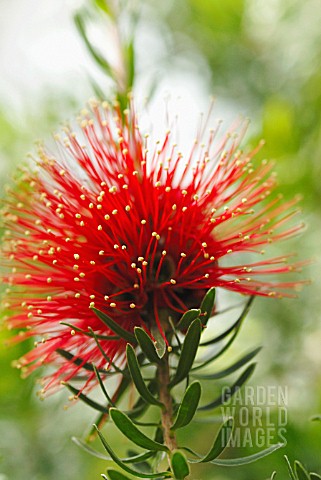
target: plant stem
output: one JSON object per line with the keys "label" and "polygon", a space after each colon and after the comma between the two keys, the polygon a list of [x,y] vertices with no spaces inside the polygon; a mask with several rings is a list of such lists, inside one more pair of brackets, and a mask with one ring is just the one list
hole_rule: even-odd
{"label": "plant stem", "polygon": [[171,452],[177,448],[177,444],[176,437],[174,432],[170,430],[173,422],[173,403],[172,398],[170,394],[169,387],[170,378],[169,371],[168,355],[166,355],[161,363],[158,368],[159,393],[160,401],[164,404],[164,408],[162,409],[161,418],[163,430],[164,443],[168,448]]}

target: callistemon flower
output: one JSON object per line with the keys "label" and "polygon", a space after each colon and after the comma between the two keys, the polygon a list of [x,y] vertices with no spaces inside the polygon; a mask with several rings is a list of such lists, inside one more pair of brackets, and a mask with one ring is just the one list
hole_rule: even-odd
{"label": "callistemon flower", "polygon": [[[36,347],[16,363],[27,373],[44,364],[55,365],[54,372],[45,379],[45,390],[76,377],[84,363],[93,363],[99,368],[106,368],[106,357],[121,362],[124,358],[125,341],[103,338],[113,334],[95,314],[92,307],[102,311],[130,332],[138,325],[150,333],[157,328],[164,337],[169,329],[169,315],[174,324],[188,308],[199,307],[201,299],[210,287],[220,287],[247,295],[275,296],[290,295],[296,284],[276,278],[297,267],[288,265],[288,257],[266,258],[260,256],[265,245],[290,236],[301,227],[287,223],[294,213],[292,206],[296,203],[283,203],[281,197],[269,196],[276,183],[269,162],[253,160],[256,151],[245,154],[238,150],[239,138],[229,132],[221,141],[213,140],[218,131],[211,130],[206,144],[195,142],[188,156],[183,158],[167,132],[156,146],[148,145],[148,135],[141,134],[132,108],[122,113],[106,104],[92,103],[90,111],[82,112],[78,134],[67,128],[62,137],[56,136],[57,147],[54,154],[41,147],[35,166],[22,169],[17,188],[8,192],[8,200],[3,211],[5,227],[2,255],[3,279],[8,286],[4,301],[8,327],[20,330],[15,339],[20,341],[35,336]],[[84,389],[96,383],[93,372],[87,371],[88,379]],[[69,361],[58,353],[63,349],[74,357]]]}

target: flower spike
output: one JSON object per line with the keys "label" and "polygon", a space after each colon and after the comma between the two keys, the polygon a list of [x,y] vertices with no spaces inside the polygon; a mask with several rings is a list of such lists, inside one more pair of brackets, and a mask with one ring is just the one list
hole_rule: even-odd
{"label": "flower spike", "polygon": [[[187,328],[191,319],[186,317],[177,325],[185,311],[196,312],[207,291],[211,292],[201,308],[200,321],[205,325],[214,307],[214,288],[223,288],[246,295],[277,296],[292,296],[299,283],[281,279],[301,265],[290,265],[291,256],[257,259],[268,244],[295,234],[302,227],[293,225],[292,217],[296,200],[286,203],[271,194],[276,184],[269,162],[255,161],[255,153],[240,152],[238,136],[229,133],[216,146],[212,132],[207,142],[202,147],[198,139],[186,160],[177,150],[168,131],[153,150],[141,133],[133,106],[123,112],[105,102],[92,101],[79,120],[80,132],[66,128],[62,137],[56,136],[57,147],[53,152],[41,147],[36,165],[23,168],[18,179],[18,188],[10,191],[3,211],[4,235],[2,250],[2,280],[8,286],[3,303],[8,327],[19,331],[13,342],[36,337],[36,347],[16,363],[26,375],[41,365],[56,364],[55,372],[44,379],[44,393],[77,377],[82,366],[94,364],[99,372],[108,371],[112,362],[120,366],[125,362],[126,342],[137,345],[134,329],[138,326],[152,338],[161,359],[171,347],[169,342],[173,327]],[[82,390],[88,390],[97,383],[96,373],[85,368],[86,381]]]}

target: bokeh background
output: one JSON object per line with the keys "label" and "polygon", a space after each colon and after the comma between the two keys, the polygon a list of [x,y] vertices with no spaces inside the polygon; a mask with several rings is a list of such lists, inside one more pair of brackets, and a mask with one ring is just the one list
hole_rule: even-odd
{"label": "bokeh background", "polygon": [[[311,416],[321,414],[320,238],[321,234],[320,186],[321,166],[321,9],[318,0],[164,0],[122,1],[122,28],[126,29],[126,8],[138,9],[139,17],[135,40],[137,56],[135,94],[141,104],[152,90],[154,93],[148,105],[150,118],[155,118],[156,130],[162,126],[164,106],[170,104],[180,118],[180,142],[184,143],[202,111],[207,111],[211,94],[217,98],[214,114],[227,124],[240,113],[252,119],[246,142],[253,144],[265,137],[266,145],[260,156],[275,159],[281,189],[287,199],[302,193],[302,219],[308,226],[303,235],[278,247],[281,252],[297,251],[299,259],[309,258],[314,260],[301,275],[313,281],[295,300],[258,299],[227,361],[258,344],[264,345],[251,385],[281,385],[289,388],[287,447],[254,464],[235,469],[207,467],[197,474],[203,478],[222,480],[265,480],[276,470],[280,480],[288,478],[283,457],[286,453],[293,460],[298,459],[310,470],[321,474],[321,422],[311,420]],[[5,197],[4,186],[39,137],[46,140],[65,121],[71,119],[93,93],[93,80],[109,96],[111,83],[99,70],[86,51],[73,23],[73,13],[84,7],[93,11],[90,30],[93,40],[106,55],[115,55],[108,27],[89,1],[55,0],[0,0],[0,179],[1,197]],[[30,480],[92,480],[105,470],[106,463],[88,456],[70,441],[72,435],[81,436],[87,432],[96,415],[81,403],[65,410],[68,395],[65,391],[40,403],[34,378],[22,379],[10,363],[29,347],[23,344],[9,349],[2,345],[10,333],[1,331],[0,368],[0,480],[15,480],[19,478]],[[187,433],[197,446],[210,443],[217,425],[199,425]],[[119,436],[119,449],[124,448]]]}

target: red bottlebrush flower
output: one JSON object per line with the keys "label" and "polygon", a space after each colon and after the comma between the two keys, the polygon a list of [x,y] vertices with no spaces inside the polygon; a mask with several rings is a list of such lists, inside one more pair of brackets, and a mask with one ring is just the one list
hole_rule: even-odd
{"label": "red bottlebrush flower", "polygon": [[[99,369],[107,366],[94,338],[78,330],[95,332],[106,355],[111,359],[123,357],[125,342],[103,339],[112,333],[89,308],[95,306],[132,333],[134,326],[143,326],[148,332],[156,325],[162,334],[166,333],[169,315],[176,321],[186,309],[199,306],[201,298],[210,287],[221,287],[247,295],[277,296],[290,295],[295,283],[266,280],[269,275],[284,274],[295,267],[287,265],[288,256],[254,261],[253,257],[265,244],[290,236],[298,230],[298,226],[283,228],[294,213],[291,208],[296,202],[284,204],[281,199],[269,196],[276,183],[269,163],[252,161],[256,151],[246,155],[238,150],[239,138],[229,134],[215,147],[215,131],[211,131],[207,145],[194,146],[188,158],[184,159],[171,142],[169,132],[155,149],[147,150],[147,139],[140,134],[133,111],[125,112],[123,120],[118,111],[104,104],[92,104],[92,111],[83,113],[79,135],[67,128],[64,139],[57,138],[58,150],[55,155],[41,148],[36,168],[23,170],[18,188],[11,192],[3,213],[6,230],[3,243],[4,281],[8,286],[5,301],[9,328],[21,329],[16,339],[37,337],[36,347],[17,363],[28,372],[43,364],[56,364],[56,371],[46,379],[45,390],[75,377],[84,362],[95,363]],[[75,356],[78,362],[69,361],[56,353],[60,348]],[[88,372],[88,385],[94,383],[94,372]],[[74,330],[60,322],[75,325]]]}

